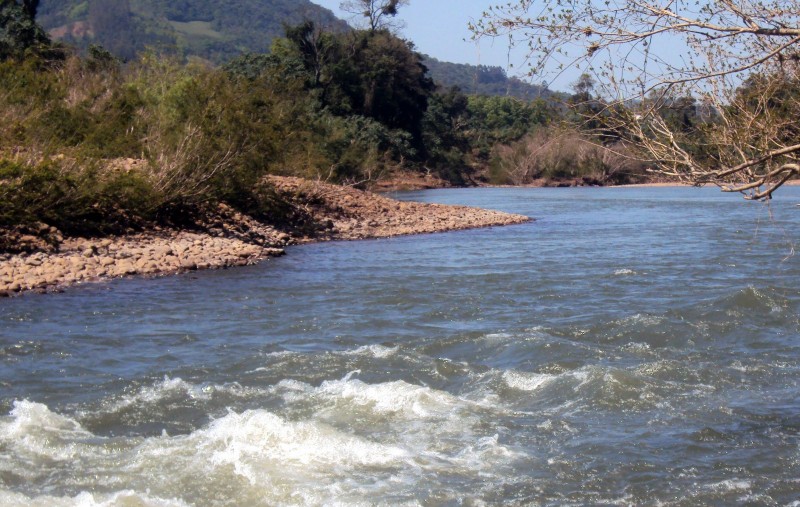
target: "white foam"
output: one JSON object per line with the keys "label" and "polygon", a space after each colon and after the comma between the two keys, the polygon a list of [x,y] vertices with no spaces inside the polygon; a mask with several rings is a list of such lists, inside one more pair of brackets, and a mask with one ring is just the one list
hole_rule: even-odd
{"label": "white foam", "polygon": [[518,338],[513,335],[509,333],[502,332],[500,333],[492,333],[484,335],[482,338],[483,341],[492,344],[496,344],[505,343]]}
{"label": "white foam", "polygon": [[650,351],[651,347],[648,343],[634,342],[630,342],[622,347],[622,351],[623,350],[635,353],[641,353]]}
{"label": "white foam", "polygon": [[378,344],[373,344],[364,346],[345,352],[348,355],[363,355],[380,359],[388,358],[398,352],[399,347],[389,347]]}
{"label": "white foam", "polygon": [[[189,439],[216,466],[232,466],[236,473],[246,478],[253,485],[263,482],[263,478],[287,469],[295,469],[293,473],[304,473],[327,470],[331,467],[382,466],[408,458],[408,453],[403,449],[371,442],[362,438],[343,433],[327,425],[316,422],[290,422],[264,410],[253,410],[238,414],[233,412],[215,421],[206,429],[193,433]],[[191,443],[183,441],[182,446]]]}
{"label": "white foam", "polygon": [[712,490],[719,491],[727,492],[734,491],[744,491],[752,489],[752,483],[748,480],[734,479],[730,479],[707,485],[707,488]]}
{"label": "white foam", "polygon": [[176,499],[160,499],[146,494],[142,494],[127,490],[105,495],[99,495],[83,492],[73,497],[62,497],[46,496],[30,497],[17,493],[0,490],[0,505],[7,507],[115,507],[119,506],[144,507],[188,507],[188,504]]}
{"label": "white foam", "polygon": [[150,386],[141,387],[136,393],[124,395],[106,407],[105,411],[112,413],[122,411],[133,406],[150,405],[157,404],[166,399],[177,396],[188,398],[194,400],[209,400],[217,393],[224,393],[230,396],[244,397],[252,394],[252,389],[245,388],[236,382],[222,385],[209,383],[197,384],[189,383],[178,377],[172,378],[165,376],[163,380]]}
{"label": "white foam", "polygon": [[13,402],[13,407],[10,413],[10,420],[0,423],[0,437],[5,438],[21,438],[31,433],[34,428],[39,429],[65,431],[80,433],[84,431],[77,422],[71,419],[52,412],[45,405],[25,400],[18,400]]}
{"label": "white foam", "polygon": [[[69,418],[51,412],[45,405],[28,401],[15,401],[9,416],[0,419],[0,441],[6,446],[14,447],[28,459],[34,461],[44,458],[56,461],[65,461],[74,459],[81,451],[80,447],[74,444],[91,437],[91,433],[84,430],[79,423]],[[3,460],[1,467],[5,467],[5,460]]]}
{"label": "white foam", "polygon": [[387,414],[418,418],[425,418],[441,416],[449,416],[455,408],[467,402],[445,392],[410,384],[402,380],[377,384],[368,384],[356,379],[346,378],[342,380],[323,382],[315,392],[319,395],[365,407],[377,414]]}
{"label": "white foam", "polygon": [[[400,380],[371,385],[355,378],[356,373],[316,386],[288,379],[276,385],[273,393],[288,401],[280,415],[264,409],[231,412],[186,435],[149,437],[102,437],[85,430],[77,420],[52,412],[42,404],[18,400],[9,416],[0,417],[0,471],[28,486],[25,490],[53,496],[29,496],[0,489],[0,505],[91,507],[112,506],[181,507],[195,503],[353,505],[368,499],[393,498],[392,503],[404,503],[425,479],[454,472],[487,480],[501,480],[509,464],[523,455],[501,442],[481,425],[486,407],[446,392]],[[130,395],[141,404],[161,399],[165,392],[183,394],[197,388],[181,379],[168,379]],[[59,496],[62,487],[78,496]]]}
{"label": "white foam", "polygon": [[471,465],[475,463],[505,461],[517,457],[517,454],[507,447],[499,443],[499,435],[496,434],[492,436],[480,438],[472,444],[468,445],[456,455],[456,460],[462,461],[467,465]]}
{"label": "white foam", "polygon": [[665,318],[652,315],[640,314],[636,314],[616,322],[623,325],[629,325],[656,326],[663,322]]}
{"label": "white foam", "polygon": [[631,269],[626,269],[628,268],[624,269],[617,269],[614,273],[615,276],[625,276],[636,275],[639,273]]}
{"label": "white foam", "polygon": [[525,391],[534,391],[539,389],[556,378],[556,375],[531,373],[508,370],[503,373],[502,378],[508,386],[514,389]]}

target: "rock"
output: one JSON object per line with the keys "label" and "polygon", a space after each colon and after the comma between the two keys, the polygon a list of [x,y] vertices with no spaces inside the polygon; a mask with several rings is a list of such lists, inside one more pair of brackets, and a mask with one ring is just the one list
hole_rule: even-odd
{"label": "rock", "polygon": [[136,269],[132,262],[124,260],[119,262],[116,266],[116,272],[122,275],[131,275],[136,274]]}
{"label": "rock", "polygon": [[186,270],[192,271],[197,269],[198,268],[196,263],[190,260],[185,260],[187,261],[181,261],[180,266],[181,269]]}
{"label": "rock", "polygon": [[95,255],[96,251],[96,247],[92,246],[83,250],[82,255],[87,258],[93,257]]}
{"label": "rock", "polygon": [[37,257],[32,256],[26,259],[26,264],[29,266],[33,266],[37,267],[42,265],[42,261],[41,259]]}
{"label": "rock", "polygon": [[0,290],[0,298],[7,298],[12,296],[12,292],[7,290]]}

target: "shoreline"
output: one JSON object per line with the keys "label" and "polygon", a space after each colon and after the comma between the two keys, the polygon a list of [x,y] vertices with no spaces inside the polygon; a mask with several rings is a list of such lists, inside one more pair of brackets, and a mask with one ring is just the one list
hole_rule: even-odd
{"label": "shoreline", "polygon": [[339,186],[290,177],[268,177],[275,189],[301,213],[301,228],[282,230],[232,210],[222,204],[216,216],[201,230],[155,229],[130,235],[100,238],[64,238],[56,250],[14,254],[0,254],[0,298],[33,292],[40,293],[62,292],[70,287],[124,277],[158,277],[198,270],[219,269],[256,264],[271,257],[283,255],[287,246],[326,241],[372,239],[525,223],[533,220],[528,217],[473,207],[398,201],[382,195]]}

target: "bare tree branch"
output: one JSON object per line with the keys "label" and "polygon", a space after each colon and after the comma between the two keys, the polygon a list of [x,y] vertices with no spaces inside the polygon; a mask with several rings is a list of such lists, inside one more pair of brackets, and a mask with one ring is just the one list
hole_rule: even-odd
{"label": "bare tree branch", "polygon": [[[475,38],[500,36],[527,47],[531,73],[561,73],[565,67],[576,67],[597,74],[607,107],[593,115],[603,118],[605,130],[610,129],[639,149],[641,159],[648,161],[654,171],[696,184],[714,183],[726,191],[741,192],[751,199],[769,199],[777,188],[798,175],[800,152],[800,104],[800,3],[790,0],[609,0],[518,0],[491,7],[471,27]],[[675,104],[691,99],[695,124],[682,126],[666,120]]]}

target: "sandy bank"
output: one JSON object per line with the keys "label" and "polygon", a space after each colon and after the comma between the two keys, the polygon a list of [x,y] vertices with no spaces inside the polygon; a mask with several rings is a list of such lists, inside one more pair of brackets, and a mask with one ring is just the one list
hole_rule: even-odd
{"label": "sandy bank", "polygon": [[[63,238],[51,228],[48,234],[60,238],[55,249],[21,254],[0,254],[0,297],[30,291],[46,292],[59,290],[72,285],[125,276],[157,276],[201,269],[214,269],[253,264],[271,256],[281,255],[287,245],[317,241],[366,239],[522,223],[531,220],[527,217],[471,207],[401,202],[383,196],[354,189],[293,178],[272,177],[271,181],[279,193],[293,209],[294,223],[282,228],[260,222],[222,206],[214,216],[192,230],[159,229],[132,235],[97,239]],[[20,237],[18,241],[36,242],[36,237]]]}

